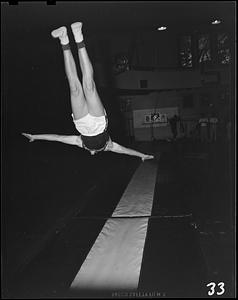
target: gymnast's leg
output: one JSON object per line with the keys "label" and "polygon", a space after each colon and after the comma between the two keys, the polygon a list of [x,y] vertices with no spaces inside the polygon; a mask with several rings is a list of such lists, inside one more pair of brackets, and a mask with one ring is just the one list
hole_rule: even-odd
{"label": "gymnast's leg", "polygon": [[70,90],[71,105],[74,119],[76,120],[81,118],[87,115],[88,113],[87,103],[86,103],[83,91],[82,86],[78,77],[75,62],[72,53],[70,49],[68,36],[66,27],[61,27],[51,32],[53,33],[50,34],[55,38],[59,38],[63,51],[64,60],[65,68],[66,73],[69,84]]}
{"label": "gymnast's leg", "polygon": [[93,76],[93,68],[86,49],[83,39],[82,28],[82,22],[78,22],[71,25],[71,26],[77,46],[80,65],[82,73],[83,79],[82,78],[83,84],[83,89],[84,93],[87,103],[88,110],[90,114],[97,117],[104,116],[105,114],[105,110],[97,91],[96,88]]}

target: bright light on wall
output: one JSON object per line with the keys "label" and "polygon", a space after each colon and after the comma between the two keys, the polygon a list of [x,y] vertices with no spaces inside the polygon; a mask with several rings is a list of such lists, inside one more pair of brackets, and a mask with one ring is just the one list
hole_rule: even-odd
{"label": "bright light on wall", "polygon": [[163,26],[157,28],[158,31],[162,31],[167,29],[167,27]]}
{"label": "bright light on wall", "polygon": [[215,20],[211,22],[213,23],[211,24],[216,25],[221,23],[221,21],[219,20]]}

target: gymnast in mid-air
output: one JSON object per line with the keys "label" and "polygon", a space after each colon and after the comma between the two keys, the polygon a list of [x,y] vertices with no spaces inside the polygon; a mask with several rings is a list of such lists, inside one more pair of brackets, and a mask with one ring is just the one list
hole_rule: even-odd
{"label": "gymnast in mid-air", "polygon": [[108,124],[107,114],[98,94],[94,80],[93,72],[93,68],[88,55],[85,45],[82,32],[82,22],[76,22],[71,25],[71,27],[75,41],[77,45],[79,61],[82,73],[82,85],[78,77],[76,66],[72,53],[70,49],[69,40],[67,33],[67,28],[63,26],[51,32],[51,35],[55,38],[59,38],[62,47],[66,74],[69,83],[72,113],[72,118],[76,128],[80,135],[68,135],[46,134],[37,134],[21,133],[32,142],[35,140],[40,140],[55,141],[78,146],[87,150],[93,155],[101,151],[108,151],[140,157],[142,161],[155,158],[153,155],[148,155],[120,145],[111,140],[107,130]]}

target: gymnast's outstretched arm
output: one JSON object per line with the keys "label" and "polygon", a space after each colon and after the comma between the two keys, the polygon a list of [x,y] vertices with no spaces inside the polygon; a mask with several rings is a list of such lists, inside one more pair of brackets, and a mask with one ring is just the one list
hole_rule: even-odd
{"label": "gymnast's outstretched arm", "polygon": [[105,151],[110,151],[118,153],[123,154],[134,156],[140,157],[142,160],[142,161],[150,159],[154,159],[154,156],[152,155],[145,154],[129,148],[127,148],[121,145],[114,142],[110,142],[112,143],[109,143],[107,149],[106,147]]}
{"label": "gymnast's outstretched arm", "polygon": [[80,136],[74,135],[66,135],[48,134],[34,134],[22,133],[22,135],[28,138],[30,142],[32,142],[36,140],[41,140],[54,141],[61,142],[66,144],[75,145],[81,147],[82,147],[82,141]]}

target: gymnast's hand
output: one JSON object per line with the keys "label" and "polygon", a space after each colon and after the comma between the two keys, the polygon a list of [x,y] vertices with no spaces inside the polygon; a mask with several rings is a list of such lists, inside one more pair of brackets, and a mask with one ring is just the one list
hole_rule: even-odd
{"label": "gymnast's hand", "polygon": [[21,134],[29,139],[29,142],[33,142],[34,140],[33,135],[25,133],[23,133]]}
{"label": "gymnast's hand", "polygon": [[143,155],[141,158],[144,163],[145,160],[154,159],[154,156],[152,155]]}

